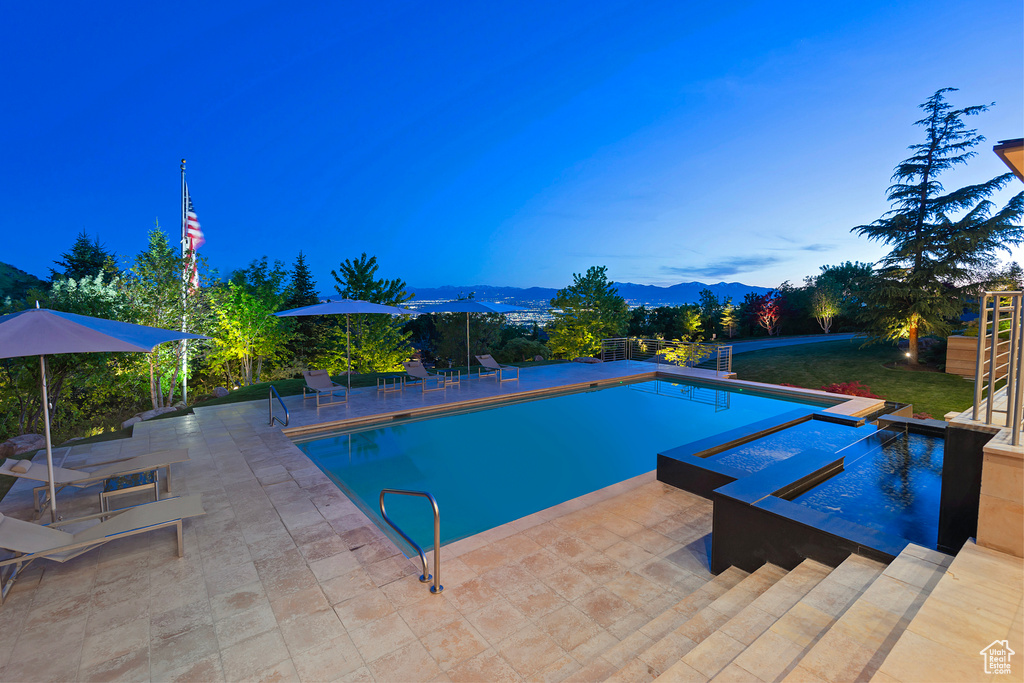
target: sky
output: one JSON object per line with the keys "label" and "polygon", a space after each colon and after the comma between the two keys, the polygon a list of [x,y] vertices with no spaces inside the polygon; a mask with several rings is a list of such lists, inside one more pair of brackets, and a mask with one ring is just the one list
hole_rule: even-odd
{"label": "sky", "polygon": [[[999,140],[1024,136],[1024,5],[1019,1],[643,3],[592,0],[506,3],[346,2],[7,3],[1,52],[7,95],[0,110],[2,231],[0,260],[42,277],[83,229],[127,260],[142,249],[155,220],[176,239],[180,229],[180,158],[187,158],[188,184],[207,242],[200,252],[223,274],[264,255],[290,265],[302,249],[322,292],[332,289],[331,268],[364,252],[378,257],[380,275],[421,287],[474,284],[561,287],[592,265],[605,265],[612,280],[648,284],[732,281],[768,287],[814,275],[822,264],[878,260],[887,250],[849,232],[882,216],[892,169],[922,137],[917,106],[939,88],[951,86],[953,105],[997,104],[969,122],[988,138],[969,165],[942,178],[948,188],[989,179],[1008,170],[990,149]],[[1001,205],[1022,187],[1017,180],[994,199]]]}

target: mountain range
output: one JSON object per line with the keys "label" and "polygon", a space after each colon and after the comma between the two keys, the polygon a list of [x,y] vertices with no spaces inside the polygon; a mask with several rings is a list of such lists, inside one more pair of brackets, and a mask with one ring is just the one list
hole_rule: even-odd
{"label": "mountain range", "polygon": [[[626,283],[615,283],[618,293],[630,304],[678,305],[698,302],[700,290],[709,289],[720,299],[731,297],[734,303],[739,303],[750,291],[762,295],[770,289],[736,282],[711,284],[696,282],[681,283],[666,287]],[[416,300],[455,300],[461,293],[464,297],[473,292],[476,299],[487,301],[522,302],[548,301],[557,294],[557,289],[538,287],[521,288],[485,285],[471,286],[410,287],[409,291],[414,292]]]}

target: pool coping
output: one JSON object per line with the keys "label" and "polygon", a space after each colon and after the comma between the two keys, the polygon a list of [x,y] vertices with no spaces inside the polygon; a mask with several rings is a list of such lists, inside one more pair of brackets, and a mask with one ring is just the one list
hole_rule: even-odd
{"label": "pool coping", "polygon": [[370,415],[281,428],[282,433],[292,440],[301,440],[317,434],[339,431],[402,419],[424,417],[462,410],[490,407],[523,400],[532,400],[584,390],[616,386],[624,383],[656,379],[676,379],[733,390],[742,387],[773,397],[809,399],[818,406],[819,411],[840,416],[857,417],[869,414],[885,405],[884,400],[855,397],[796,387],[788,387],[719,376],[715,373],[699,369],[657,365],[656,369],[608,378],[600,378],[548,387],[437,404],[383,411]]}

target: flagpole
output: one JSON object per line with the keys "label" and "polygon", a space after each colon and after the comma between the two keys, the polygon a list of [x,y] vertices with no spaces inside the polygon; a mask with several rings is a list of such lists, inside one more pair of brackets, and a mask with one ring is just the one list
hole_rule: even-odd
{"label": "flagpole", "polygon": [[[181,215],[181,252],[183,268],[182,277],[182,333],[186,332],[187,320],[186,316],[188,271],[186,257],[188,252],[187,245],[187,217],[185,167],[186,159],[181,159],[181,204],[182,208]],[[188,386],[187,363],[188,353],[187,340],[181,340],[182,348],[182,400],[187,408],[188,396]]]}

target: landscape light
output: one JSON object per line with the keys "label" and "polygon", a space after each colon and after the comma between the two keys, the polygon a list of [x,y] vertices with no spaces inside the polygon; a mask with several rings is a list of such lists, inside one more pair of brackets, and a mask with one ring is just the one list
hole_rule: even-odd
{"label": "landscape light", "polygon": [[911,353],[909,351],[905,353],[906,357],[910,357],[911,355]]}

